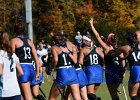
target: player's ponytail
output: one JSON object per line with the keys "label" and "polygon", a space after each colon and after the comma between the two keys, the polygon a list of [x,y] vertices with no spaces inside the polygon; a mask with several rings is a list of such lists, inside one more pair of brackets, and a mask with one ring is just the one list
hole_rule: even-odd
{"label": "player's ponytail", "polygon": [[112,44],[116,44],[118,41],[118,36],[112,33],[111,32],[108,36],[108,41],[112,46]]}
{"label": "player's ponytail", "polygon": [[6,51],[9,58],[11,58],[12,54],[12,48],[10,44],[9,34],[5,31],[1,32],[0,33],[0,50],[2,50]]}
{"label": "player's ponytail", "polygon": [[15,34],[18,35],[26,33],[25,32],[25,24],[22,18],[19,18],[15,24],[14,29]]}

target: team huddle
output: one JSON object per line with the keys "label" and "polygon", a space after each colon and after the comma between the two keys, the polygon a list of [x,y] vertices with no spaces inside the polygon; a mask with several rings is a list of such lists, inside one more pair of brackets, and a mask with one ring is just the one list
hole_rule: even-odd
{"label": "team huddle", "polygon": [[[31,41],[24,36],[25,30],[25,26],[22,20],[20,19],[15,26],[14,30],[17,36],[10,40],[8,32],[2,32],[0,35],[0,96],[0,100],[32,100],[32,96],[38,100],[46,100],[43,96],[39,94],[39,87],[42,82],[44,74],[41,66],[45,66],[47,69],[47,74],[51,74],[51,69],[56,69],[56,77],[50,91],[48,100],[57,100],[60,93],[63,100],[70,100],[72,95],[74,100],[101,100],[101,98],[96,95],[96,93],[101,83],[106,82],[112,100],[121,100],[118,95],[118,88],[123,81],[125,74],[125,70],[128,62],[130,69],[130,76],[128,84],[129,95],[132,100],[140,100],[140,89],[139,91],[140,85],[140,31],[137,31],[133,34],[129,34],[126,38],[127,44],[123,46],[118,46],[118,38],[115,34],[111,33],[106,36],[107,37],[102,38],[96,30],[93,24],[93,20],[92,17],[89,21],[92,30],[96,38],[100,45],[100,47],[96,46],[95,42],[92,40],[92,36],[90,34],[86,34],[81,37],[82,41],[80,44],[76,45],[68,40],[64,34],[54,34],[52,37],[51,55],[52,55],[50,62],[48,56],[38,56],[42,52],[37,51],[32,41]],[[44,49],[43,55],[47,55],[47,53]],[[65,87],[66,88],[65,93],[61,93]],[[43,47],[41,44],[40,46],[42,49]],[[104,76],[104,70],[105,72],[105,79]]]}

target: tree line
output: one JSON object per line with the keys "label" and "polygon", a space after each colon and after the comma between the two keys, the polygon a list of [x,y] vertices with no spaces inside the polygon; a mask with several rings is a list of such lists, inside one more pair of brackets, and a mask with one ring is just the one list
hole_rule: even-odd
{"label": "tree line", "polygon": [[[80,34],[84,34],[88,31],[91,32],[88,21],[91,17],[93,17],[96,28],[101,34],[101,35],[105,35],[108,33],[112,32],[116,34],[122,39],[125,34],[127,34],[128,31],[133,32],[137,29],[140,29],[140,0],[32,0],[32,10],[34,34],[34,40],[37,41],[41,38],[45,39],[48,43],[50,41],[49,34],[52,32],[56,33],[62,31],[72,38],[75,35],[78,30],[82,33]],[[0,0],[0,30],[4,29],[9,30],[10,34],[14,35],[13,29],[13,25],[14,25],[18,17],[21,16],[25,19],[25,7],[24,0]]]}

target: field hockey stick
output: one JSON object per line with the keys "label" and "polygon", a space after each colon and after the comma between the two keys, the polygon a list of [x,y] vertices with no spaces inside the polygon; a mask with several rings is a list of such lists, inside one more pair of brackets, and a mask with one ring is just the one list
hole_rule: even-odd
{"label": "field hockey stick", "polygon": [[125,98],[125,100],[128,100],[126,93],[125,88],[122,82],[121,84],[123,91]]}
{"label": "field hockey stick", "polygon": [[39,87],[39,89],[45,98],[46,98],[46,96],[42,89]]}

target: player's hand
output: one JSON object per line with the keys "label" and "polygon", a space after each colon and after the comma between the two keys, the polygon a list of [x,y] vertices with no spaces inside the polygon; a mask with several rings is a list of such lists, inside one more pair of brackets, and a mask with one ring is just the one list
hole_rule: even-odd
{"label": "player's hand", "polygon": [[60,47],[63,52],[68,53],[70,51],[66,48],[61,46],[62,47]]}
{"label": "player's hand", "polygon": [[46,75],[51,75],[52,71],[52,69],[48,69],[46,73],[48,74]]}
{"label": "player's hand", "polygon": [[80,63],[77,63],[73,66],[77,69],[78,68],[81,68],[81,64]]}
{"label": "player's hand", "polygon": [[93,19],[92,17],[89,21],[90,25],[93,25]]}
{"label": "player's hand", "polygon": [[39,81],[40,79],[40,75],[38,74],[40,73],[36,74],[36,81]]}

